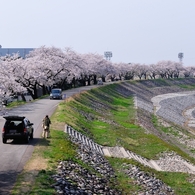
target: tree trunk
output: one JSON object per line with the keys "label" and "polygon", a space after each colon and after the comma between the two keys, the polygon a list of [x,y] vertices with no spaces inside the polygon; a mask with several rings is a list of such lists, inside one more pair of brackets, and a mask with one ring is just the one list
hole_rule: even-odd
{"label": "tree trunk", "polygon": [[25,101],[26,103],[26,99],[23,93],[21,93],[22,102],[23,101]]}

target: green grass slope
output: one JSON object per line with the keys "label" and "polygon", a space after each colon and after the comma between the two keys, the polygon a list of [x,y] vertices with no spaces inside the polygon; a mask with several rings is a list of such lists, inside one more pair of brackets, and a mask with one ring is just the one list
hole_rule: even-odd
{"label": "green grass slope", "polygon": [[[67,135],[61,131],[66,123],[71,126],[76,130],[87,136],[102,146],[121,146],[148,159],[157,159],[158,155],[164,152],[173,151],[189,161],[195,164],[194,158],[188,153],[180,147],[162,136],[167,133],[171,129],[165,129],[159,122],[157,118],[150,113],[147,113],[149,117],[147,118],[148,122],[154,128],[156,133],[149,132],[139,125],[139,121],[137,117],[143,117],[143,112],[135,109],[133,97],[136,91],[141,95],[145,92],[148,97],[152,97],[153,89],[162,88],[158,93],[171,92],[175,92],[195,89],[195,80],[192,78],[188,79],[166,80],[160,80],[130,81],[107,85],[78,94],[60,103],[52,118],[53,123],[51,133],[52,138],[48,142],[44,142],[46,147],[42,152],[43,157],[48,160],[49,167],[44,172],[40,171],[32,190],[32,194],[39,194],[37,189],[41,188],[44,195],[43,188],[43,183],[55,170],[56,163],[60,160],[69,160],[74,161],[89,169],[93,169],[76,158],[75,145],[70,142]],[[132,194],[138,191],[140,187],[122,171],[125,164],[132,164],[137,166],[142,170],[150,174],[154,175],[172,188],[177,195],[190,195],[195,194],[195,176],[190,174],[174,172],[159,172],[146,167],[133,160],[113,158],[106,157],[114,169],[117,176],[117,186],[113,186],[123,191],[123,194]],[[44,184],[45,194],[49,185],[53,182],[52,181]],[[175,127],[184,132],[189,133],[180,127]],[[127,90],[126,86],[133,90]]]}

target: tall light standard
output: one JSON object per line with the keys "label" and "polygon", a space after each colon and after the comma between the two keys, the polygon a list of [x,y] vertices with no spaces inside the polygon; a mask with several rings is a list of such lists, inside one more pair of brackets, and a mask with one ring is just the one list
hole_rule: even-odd
{"label": "tall light standard", "polygon": [[110,59],[112,56],[112,52],[108,51],[107,51],[105,52],[104,53],[104,57],[107,59],[105,60],[110,60]]}
{"label": "tall light standard", "polygon": [[179,52],[178,57],[180,60],[181,65],[182,64],[182,60],[184,55],[182,54],[184,53],[180,53]]}

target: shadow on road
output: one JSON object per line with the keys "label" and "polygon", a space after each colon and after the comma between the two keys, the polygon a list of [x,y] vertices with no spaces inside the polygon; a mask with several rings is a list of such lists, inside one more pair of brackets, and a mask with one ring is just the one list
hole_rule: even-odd
{"label": "shadow on road", "polygon": [[[0,174],[0,195],[8,195],[10,194],[10,190],[12,189],[14,184],[15,184],[17,177],[17,175],[21,172],[19,171],[14,171],[8,170],[10,171],[1,171]],[[48,146],[50,143],[49,137],[48,139],[40,138],[35,138],[32,140],[30,140],[28,144],[25,143],[21,140],[8,140],[6,144],[21,145],[26,145],[30,146],[30,147],[27,148],[35,148],[31,146]],[[28,155],[32,152],[31,150]],[[19,170],[21,170],[20,167]]]}
{"label": "shadow on road", "polygon": [[50,142],[49,137],[48,139],[42,138],[33,138],[33,139],[28,142],[30,143],[26,143],[22,140],[7,140],[7,143],[6,144],[21,145],[27,145],[36,146],[34,145],[43,146],[48,146]]}
{"label": "shadow on road", "polygon": [[8,195],[10,194],[10,190],[13,186],[14,182],[15,183],[17,176],[19,173],[20,172],[16,172],[12,171],[14,172],[0,172],[0,194],[3,195]]}

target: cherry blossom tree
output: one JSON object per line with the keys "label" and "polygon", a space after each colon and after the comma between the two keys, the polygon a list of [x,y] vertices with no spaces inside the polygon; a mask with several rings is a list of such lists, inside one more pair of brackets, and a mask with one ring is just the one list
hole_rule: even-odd
{"label": "cherry blossom tree", "polygon": [[164,61],[159,61],[156,65],[156,70],[159,76],[159,77],[164,78],[168,77],[167,76],[166,66],[166,62]]}
{"label": "cherry blossom tree", "polygon": [[9,56],[6,56],[2,61],[2,58],[1,57],[0,64],[1,67],[0,74],[1,83],[0,88],[0,97],[6,97],[12,95],[10,94],[20,93],[26,91],[26,87],[25,89],[21,84],[16,82],[16,78],[13,74],[14,69],[14,65],[16,61],[22,61],[22,59],[18,57],[18,54],[15,55],[7,57]]}
{"label": "cherry blossom tree", "polygon": [[124,77],[125,80],[129,80],[134,79],[135,73],[135,66],[137,65],[129,63],[128,64],[126,63],[117,63],[112,65],[114,66],[116,70],[115,71],[119,76],[121,81]]}
{"label": "cherry blossom tree", "polygon": [[173,66],[175,67],[174,76],[174,78],[179,78],[180,74],[184,69],[183,65],[181,64],[183,63],[177,62],[172,62],[175,64]]}
{"label": "cherry blossom tree", "polygon": [[80,54],[69,48],[65,48],[64,50],[54,47],[47,47],[43,46],[30,52],[27,58],[23,59],[17,54],[0,57],[0,66],[1,64],[0,77],[2,82],[0,86],[0,96],[18,92],[23,92],[26,90],[31,94],[34,99],[43,94],[48,94],[51,88],[55,86],[63,89],[86,85],[96,84],[98,78],[102,78],[103,81],[109,80],[120,80],[124,79],[128,80],[137,77],[141,80],[142,78],[147,79],[149,78],[154,79],[160,77],[164,79],[169,78],[179,78],[182,73],[186,77],[193,75],[195,71],[193,67],[188,67],[184,68],[181,63],[170,61],[159,61],[158,63],[149,65],[136,63],[129,64],[125,63],[113,63],[110,61],[104,59],[103,55],[90,53],[86,54]]}
{"label": "cherry blossom tree", "polygon": [[151,64],[149,65],[148,66],[148,76],[152,79],[156,79],[157,76],[158,78],[158,69],[156,64]]}
{"label": "cherry blossom tree", "polygon": [[185,78],[190,77],[194,77],[195,75],[195,67],[190,66],[183,68],[183,71],[182,72]]}
{"label": "cherry blossom tree", "polygon": [[146,78],[147,80],[147,73],[149,70],[147,65],[143,64],[135,64],[135,73],[137,77],[141,80],[143,76],[145,80]]}
{"label": "cherry blossom tree", "polygon": [[105,83],[105,77],[110,73],[114,73],[114,68],[111,63],[111,62],[104,59],[102,55],[89,53],[87,54],[83,54],[84,63],[83,66],[84,67],[82,71],[84,72],[81,75],[85,83],[87,80],[87,84],[90,85],[91,80],[95,85],[97,82],[97,78],[102,78],[102,79]]}

